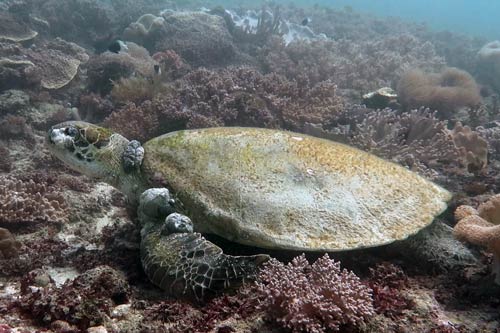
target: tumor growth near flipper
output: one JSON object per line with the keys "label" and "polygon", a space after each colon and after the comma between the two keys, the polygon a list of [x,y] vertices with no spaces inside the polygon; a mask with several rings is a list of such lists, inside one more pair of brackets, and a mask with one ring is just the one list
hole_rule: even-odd
{"label": "tumor growth near flipper", "polygon": [[143,225],[141,247],[141,259],[145,272],[153,283],[174,296],[192,298],[200,302],[208,298],[230,289],[236,288],[246,281],[254,279],[260,266],[269,259],[269,255],[233,256],[224,254],[221,248],[207,240],[198,233],[194,233],[191,220],[186,216],[176,213],[171,213],[165,220],[161,221],[162,212],[169,212],[170,202],[168,190],[164,189],[149,189],[142,195],[139,210],[139,216]]}

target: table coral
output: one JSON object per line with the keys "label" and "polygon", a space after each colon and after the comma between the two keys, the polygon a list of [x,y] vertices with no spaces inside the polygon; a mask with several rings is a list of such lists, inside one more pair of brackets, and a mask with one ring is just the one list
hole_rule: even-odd
{"label": "table coral", "polygon": [[2,39],[9,40],[15,42],[20,42],[30,40],[36,37],[38,34],[37,32],[32,30],[20,20],[9,13],[4,11],[0,12],[0,40]]}
{"label": "table coral", "polygon": [[31,180],[24,181],[10,177],[4,176],[0,178],[0,224],[9,225],[13,225],[17,223],[30,223],[47,222],[62,223],[66,221],[68,216],[68,207],[63,195],[55,188],[49,185]]}
{"label": "table coral", "polygon": [[257,292],[261,295],[262,301],[261,306],[271,318],[284,327],[290,329],[294,332],[314,332],[339,331],[342,327],[358,326],[375,313],[372,303],[371,290],[361,283],[360,279],[353,273],[345,269],[341,270],[340,263],[330,259],[327,254],[311,265],[307,261],[304,255],[294,258],[291,263],[285,265],[276,260],[272,260],[262,272],[259,278]]}

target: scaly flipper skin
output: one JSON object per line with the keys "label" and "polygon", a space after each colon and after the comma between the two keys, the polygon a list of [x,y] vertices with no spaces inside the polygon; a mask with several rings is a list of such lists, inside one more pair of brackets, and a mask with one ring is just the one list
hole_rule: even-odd
{"label": "scaly flipper skin", "polygon": [[225,290],[239,287],[244,282],[255,278],[260,265],[270,259],[268,255],[242,256],[233,256],[224,254],[221,248],[203,238],[200,233],[193,233],[193,225],[190,219],[186,216],[176,213],[169,214],[163,223],[164,213],[170,211],[172,201],[168,190],[163,188],[153,188],[145,191],[141,196],[138,211],[138,215],[142,225],[141,258],[144,270],[152,282],[172,295],[178,297],[193,298],[200,302]]}
{"label": "scaly flipper skin", "polygon": [[244,281],[254,279],[260,265],[270,259],[268,255],[242,256],[232,256],[224,254],[220,248],[202,237],[200,233],[175,233],[163,236],[160,229],[147,232],[143,237],[141,244],[141,260],[146,273],[152,282],[172,295],[178,297],[194,298],[200,302],[227,289],[238,288]]}

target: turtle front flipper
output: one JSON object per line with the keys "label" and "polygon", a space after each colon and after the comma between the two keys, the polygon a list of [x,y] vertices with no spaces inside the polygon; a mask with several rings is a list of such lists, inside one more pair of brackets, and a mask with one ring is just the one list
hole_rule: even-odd
{"label": "turtle front flipper", "polygon": [[233,256],[224,254],[221,248],[203,238],[199,233],[184,232],[167,234],[169,229],[166,225],[165,228],[151,229],[143,235],[141,246],[141,258],[144,269],[151,281],[174,296],[194,298],[200,302],[225,290],[236,288],[247,280],[254,279],[260,265],[270,259],[268,255],[240,256]]}

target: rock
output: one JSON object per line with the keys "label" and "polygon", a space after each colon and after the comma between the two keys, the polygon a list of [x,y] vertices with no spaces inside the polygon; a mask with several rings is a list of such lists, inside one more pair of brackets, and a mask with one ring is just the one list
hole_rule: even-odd
{"label": "rock", "polygon": [[87,333],[106,333],[108,332],[106,328],[103,326],[95,326],[87,329]]}
{"label": "rock", "polygon": [[124,317],[130,312],[131,304],[122,304],[117,306],[112,310],[111,315],[112,318],[122,318]]}

